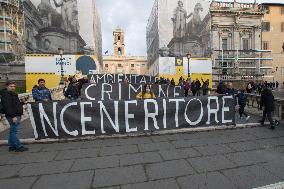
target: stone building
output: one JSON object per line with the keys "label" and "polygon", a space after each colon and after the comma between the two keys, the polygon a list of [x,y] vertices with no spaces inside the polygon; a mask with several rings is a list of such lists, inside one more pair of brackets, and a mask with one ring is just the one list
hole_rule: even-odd
{"label": "stone building", "polygon": [[266,3],[262,5],[264,6],[263,7],[266,12],[264,16],[262,27],[262,49],[267,50],[272,50],[272,59],[273,57],[272,65],[273,69],[269,71],[272,77],[269,77],[265,79],[268,81],[278,81],[279,83],[283,83],[284,81],[284,63],[283,65],[284,57],[284,3]]}
{"label": "stone building", "polygon": [[120,28],[119,27],[113,32],[114,40],[114,55],[111,55],[103,56],[103,73],[108,74],[134,74],[143,75],[147,72],[148,68],[147,61],[147,57],[141,56],[126,56],[125,45],[125,35],[124,31]]}
{"label": "stone building", "polygon": [[261,5],[254,3],[247,3],[229,2],[213,1],[210,6],[210,18],[206,25],[211,27],[205,27],[204,33],[208,33],[206,29],[210,29],[212,54],[212,58],[214,59],[213,74],[213,80],[216,83],[221,80],[242,83],[246,82],[250,80],[256,81],[263,80],[263,77],[268,77],[269,71],[272,67],[263,63],[271,60],[270,55],[270,51],[263,51],[261,45],[261,38],[262,30],[261,32],[262,19],[264,15],[264,11]]}
{"label": "stone building", "polygon": [[9,80],[13,80],[17,83],[18,87],[22,88],[24,90],[25,83],[24,82],[25,77],[24,72],[24,56],[25,52],[24,41],[24,25],[23,8],[20,0],[0,0],[0,28],[1,26],[0,35],[0,88],[4,87],[6,82]]}

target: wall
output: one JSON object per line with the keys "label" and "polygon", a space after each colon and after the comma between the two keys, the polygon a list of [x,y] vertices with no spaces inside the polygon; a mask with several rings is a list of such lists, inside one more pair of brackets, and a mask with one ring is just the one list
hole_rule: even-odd
{"label": "wall", "polygon": [[[270,5],[269,7],[270,11],[269,14],[265,14],[263,22],[264,21],[269,21],[270,23],[270,32],[263,32],[262,35],[262,39],[263,43],[265,41],[269,42],[269,50],[272,50],[273,65],[273,69],[272,71],[274,78],[274,80],[280,82],[278,83],[283,83],[284,81],[284,75],[281,74],[281,70],[282,66],[284,69],[283,61],[284,63],[284,53],[282,47],[282,46],[284,42],[284,32],[281,32],[281,22],[284,22],[284,14],[281,14],[281,7],[284,7],[284,4],[283,6],[275,5]],[[273,78],[267,79],[269,81],[273,81]],[[278,67],[278,69],[276,72],[276,67]]]}

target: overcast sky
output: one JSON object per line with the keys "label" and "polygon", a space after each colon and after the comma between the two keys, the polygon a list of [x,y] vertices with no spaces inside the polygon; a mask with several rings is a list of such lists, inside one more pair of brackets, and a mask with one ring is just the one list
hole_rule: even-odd
{"label": "overcast sky", "polygon": [[[147,21],[149,17],[153,4],[154,0],[97,0],[97,5],[100,13],[102,25],[103,45],[103,51],[109,51],[109,54],[113,54],[113,37],[112,32],[118,25],[124,29],[126,36],[125,42],[126,46],[126,55],[146,55],[146,29]],[[265,2],[278,2],[283,3],[284,0],[257,0],[258,3]],[[236,0],[239,2],[254,2],[254,0]],[[232,0],[223,0],[226,1],[234,1]]]}

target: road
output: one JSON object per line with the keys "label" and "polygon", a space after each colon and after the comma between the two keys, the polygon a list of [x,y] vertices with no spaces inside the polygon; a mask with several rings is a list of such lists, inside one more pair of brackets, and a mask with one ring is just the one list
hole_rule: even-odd
{"label": "road", "polygon": [[164,135],[156,136],[98,140],[63,143],[29,145],[30,151],[25,153],[7,153],[7,146],[0,147],[0,186],[4,189],[16,188],[27,189],[78,189],[145,189],[192,189],[196,188],[225,189],[249,189],[279,182],[284,180],[284,127],[282,126],[273,131],[263,127],[205,132]]}

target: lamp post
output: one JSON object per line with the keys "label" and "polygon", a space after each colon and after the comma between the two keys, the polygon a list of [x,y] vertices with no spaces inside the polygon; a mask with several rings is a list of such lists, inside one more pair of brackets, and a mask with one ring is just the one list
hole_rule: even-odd
{"label": "lamp post", "polygon": [[63,59],[64,49],[62,48],[58,48],[59,53],[60,57],[60,61],[61,71],[61,77],[59,85],[64,85],[64,76],[63,63]]}
{"label": "lamp post", "polygon": [[188,62],[188,78],[190,78],[190,71],[189,66],[191,55],[189,52],[186,56],[187,56]]}

